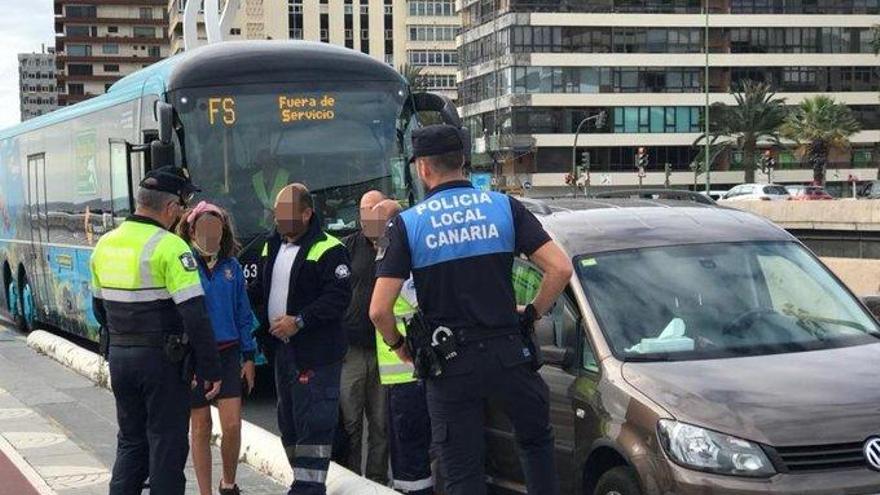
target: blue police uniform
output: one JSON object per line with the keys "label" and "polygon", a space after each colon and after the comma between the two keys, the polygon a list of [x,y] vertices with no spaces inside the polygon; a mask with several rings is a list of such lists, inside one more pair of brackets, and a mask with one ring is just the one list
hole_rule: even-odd
{"label": "blue police uniform", "polygon": [[[422,312],[430,328],[442,326],[452,329],[458,343],[458,356],[447,363],[443,375],[425,380],[433,443],[440,453],[448,495],[479,495],[485,493],[484,402],[490,398],[502,404],[513,424],[530,494],[557,494],[559,490],[554,461],[554,440],[549,421],[548,387],[531,366],[531,353],[520,332],[511,275],[514,256],[518,253],[531,254],[551,239],[533,216],[519,201],[499,193],[477,191],[468,181],[455,181],[443,184],[430,191],[426,199],[390,222],[386,234],[388,242],[377,269],[377,277],[405,279],[412,273]],[[447,139],[449,126],[430,126],[414,133],[414,149],[419,153],[418,139]],[[420,154],[428,156],[446,151],[434,149],[438,152]]]}

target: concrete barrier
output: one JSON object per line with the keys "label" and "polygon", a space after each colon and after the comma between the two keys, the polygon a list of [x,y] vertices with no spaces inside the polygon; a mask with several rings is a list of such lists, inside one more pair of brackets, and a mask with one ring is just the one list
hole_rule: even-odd
{"label": "concrete barrier", "polygon": [[875,295],[880,293],[880,260],[871,259],[839,258],[826,257],[821,259],[853,292],[860,296]]}
{"label": "concrete barrier", "polygon": [[786,229],[865,231],[880,231],[880,200],[798,201],[756,201],[720,201],[719,205],[752,212],[768,219]]}
{"label": "concrete barrier", "polygon": [[[105,388],[110,389],[109,369],[106,361],[98,355],[80,347],[63,338],[42,330],[37,330],[30,333],[27,339],[28,346],[39,352],[48,356]],[[292,473],[279,437],[247,421],[242,421],[241,448],[240,461],[287,486],[293,481]],[[331,463],[327,481],[328,494],[337,495],[398,495],[398,492],[361,477],[335,463]],[[213,430],[213,441],[217,446],[222,437],[218,410],[212,406]]]}

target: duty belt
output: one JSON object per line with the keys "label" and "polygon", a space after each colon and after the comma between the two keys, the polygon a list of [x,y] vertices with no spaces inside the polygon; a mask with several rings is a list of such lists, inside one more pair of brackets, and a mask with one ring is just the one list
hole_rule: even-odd
{"label": "duty belt", "polygon": [[516,335],[520,335],[520,330],[515,327],[485,328],[473,327],[463,328],[454,329],[453,332],[458,342],[462,344],[466,344],[504,336]]}
{"label": "duty belt", "polygon": [[134,347],[143,347],[164,348],[167,340],[167,334],[159,332],[153,332],[151,333],[140,333],[122,334],[110,333],[109,338],[109,346]]}

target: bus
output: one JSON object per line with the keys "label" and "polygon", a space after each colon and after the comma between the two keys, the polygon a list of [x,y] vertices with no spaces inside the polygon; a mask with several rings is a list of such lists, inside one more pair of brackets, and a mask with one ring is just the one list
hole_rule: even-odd
{"label": "bus", "polygon": [[359,197],[372,188],[404,201],[413,202],[422,194],[409,161],[411,131],[418,125],[421,112],[438,112],[444,122],[462,126],[454,107],[443,97],[427,93],[413,94],[404,78],[393,68],[356,51],[325,44],[300,41],[247,41],[218,43],[191,50],[149,66],[116,82],[105,94],[0,131],[0,281],[3,285],[0,306],[25,332],[41,323],[97,342],[99,329],[91,308],[89,259],[96,242],[133,212],[133,193],[144,174],[154,167],[170,164],[185,168],[202,191],[194,200],[207,199],[228,209],[234,218],[242,251],[239,256],[249,283],[259,277],[259,256],[265,236],[273,227],[272,208],[277,191],[290,182],[304,182],[313,193],[317,211],[327,231],[340,236],[357,229]]}

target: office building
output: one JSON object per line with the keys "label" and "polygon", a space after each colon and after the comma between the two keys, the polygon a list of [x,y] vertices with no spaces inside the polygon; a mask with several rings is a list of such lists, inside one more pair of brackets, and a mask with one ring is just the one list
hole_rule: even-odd
{"label": "office building", "polygon": [[58,105],[56,88],[54,48],[50,47],[46,49],[45,44],[40,53],[27,53],[18,55],[19,69],[20,115],[22,121],[47,113],[55,109]]}
{"label": "office building", "polygon": [[[360,51],[399,69],[405,66],[424,67],[416,84],[432,91],[440,91],[454,98],[458,62],[455,41],[459,23],[454,8],[454,0],[240,0],[238,13],[224,39],[296,39],[330,43]],[[167,3],[171,52],[177,53],[183,50],[183,14],[186,0],[171,0]],[[202,13],[198,25],[200,39],[206,40]]]}
{"label": "office building", "polygon": [[[504,0],[465,0],[461,6],[463,30],[460,40],[460,106],[484,163],[495,161],[496,172],[538,185],[563,185],[565,174],[571,170],[576,128],[585,117],[607,111],[606,125],[598,129],[586,123],[577,143],[576,161],[580,162],[584,151],[589,152],[592,185],[627,186],[637,184],[635,157],[638,147],[645,147],[649,158],[647,184],[664,184],[664,164],[671,164],[674,184],[685,185],[695,181],[690,166],[700,149],[692,145],[702,132],[702,117],[706,103],[705,48],[708,44],[708,89],[710,102],[734,103],[729,90],[745,79],[769,82],[789,106],[818,94],[827,94],[853,108],[864,129],[852,138],[852,150],[834,155],[828,181],[845,181],[850,174],[876,178],[880,124],[877,90],[880,80],[878,61],[871,49],[871,26],[880,23],[880,3],[876,0]],[[779,152],[775,181],[806,182],[813,177],[790,147]],[[714,164],[713,183],[732,184],[742,181],[739,153],[730,153]]]}
{"label": "office building", "polygon": [[55,15],[57,78],[60,106],[72,104],[105,92],[117,79],[170,55],[167,31],[168,20],[165,14],[166,0],[55,0]]}

